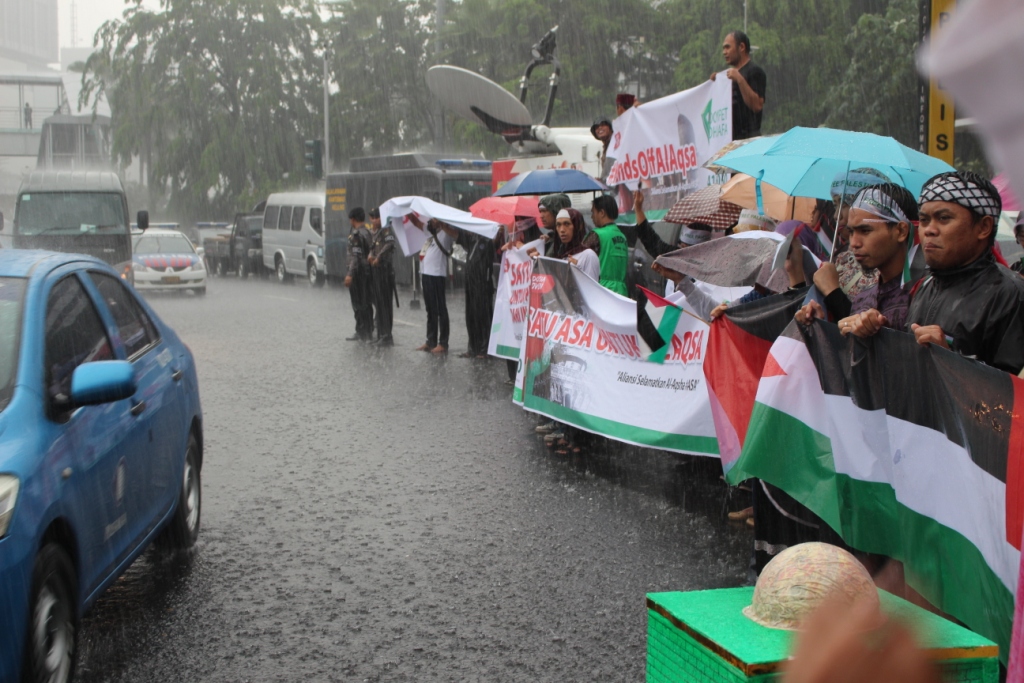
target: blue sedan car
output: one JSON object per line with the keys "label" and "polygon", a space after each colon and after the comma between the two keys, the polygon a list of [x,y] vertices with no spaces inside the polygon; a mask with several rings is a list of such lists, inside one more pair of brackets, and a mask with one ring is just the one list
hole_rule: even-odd
{"label": "blue sedan car", "polygon": [[87,256],[3,249],[0,253],[0,681],[68,681],[74,672],[79,618],[153,540],[173,550],[194,545],[200,526],[200,471],[202,464],[202,420],[194,360],[188,348],[107,264]]}

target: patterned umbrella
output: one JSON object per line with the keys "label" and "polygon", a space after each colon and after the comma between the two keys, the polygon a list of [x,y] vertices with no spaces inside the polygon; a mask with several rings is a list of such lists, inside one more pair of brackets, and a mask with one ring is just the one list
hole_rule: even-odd
{"label": "patterned umbrella", "polygon": [[732,141],[726,144],[715,153],[705,162],[704,167],[716,173],[730,173],[731,169],[717,165],[717,160],[738,149],[753,143],[756,146],[747,151],[749,152],[755,149],[765,150],[771,145],[773,140],[777,135],[770,136],[761,136]]}
{"label": "patterned umbrella", "polygon": [[702,223],[710,226],[715,229],[724,230],[736,224],[742,209],[739,205],[720,199],[722,185],[710,185],[686,196],[675,203],[666,215],[664,220],[676,223]]}

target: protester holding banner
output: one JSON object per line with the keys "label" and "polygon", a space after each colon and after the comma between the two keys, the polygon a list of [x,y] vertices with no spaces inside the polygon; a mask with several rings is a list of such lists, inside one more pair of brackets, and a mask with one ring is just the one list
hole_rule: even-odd
{"label": "protester holding banner", "polygon": [[[762,116],[766,90],[766,73],[750,59],[750,42],[748,37],[743,31],[733,31],[727,35],[723,43],[723,57],[730,66],[725,75],[733,82],[732,123],[733,141],[760,136]],[[712,73],[709,80],[715,81],[717,74]]]}
{"label": "protester holding banner", "polygon": [[992,250],[1002,203],[998,192],[991,182],[971,171],[942,173],[928,181],[921,191],[919,232],[929,274],[914,296],[907,315],[910,330],[921,345],[934,344],[1014,374],[1019,374],[1024,366],[1024,281],[996,263]]}
{"label": "protester holding banner", "polygon": [[[583,216],[578,210],[570,208],[560,210],[556,217],[555,227],[557,235],[551,250],[551,257],[569,262],[593,280],[600,280],[600,264],[597,255],[583,244],[586,228]],[[580,452],[580,448],[577,444],[578,438],[572,429],[561,423],[554,421],[550,423],[551,428],[545,437],[545,443],[556,446],[559,453]],[[541,254],[534,248],[528,252],[535,259]]]}
{"label": "protester holding banner", "polygon": [[630,93],[620,93],[616,95],[616,115],[620,116],[637,104],[636,100],[636,96]]}
{"label": "protester holding banner", "polygon": [[[854,198],[848,218],[849,250],[864,271],[877,271],[879,282],[855,295],[852,300],[846,296],[836,282],[832,282],[833,290],[820,292],[825,296],[825,307],[839,324],[841,333],[863,336],[874,333],[883,326],[902,330],[905,324],[912,286],[907,261],[913,226],[919,216],[915,198],[903,187],[888,183],[864,188]],[[812,317],[823,317],[823,311],[816,302],[811,302],[797,313],[796,319],[806,325]]]}
{"label": "protester holding banner", "polygon": [[[494,239],[499,252],[502,252],[502,267],[503,273],[509,265],[504,253],[512,250],[516,250],[543,237],[535,219],[528,217],[516,216],[514,225],[502,228]],[[506,353],[502,356],[506,359],[508,377],[507,384],[513,384],[517,371],[518,361]],[[551,213],[545,207],[544,201],[551,197],[564,197],[566,202],[570,201],[566,195],[548,195],[540,199],[539,210],[543,222],[545,213]],[[500,339],[491,340],[489,336],[488,352],[494,355],[498,350]],[[499,275],[498,296],[502,294],[503,287],[500,280],[503,275]],[[500,302],[496,300],[494,311],[499,311]],[[513,349],[515,355],[518,356],[518,343]],[[502,322],[492,322],[492,331],[496,324],[501,326]]]}
{"label": "protester holding banner", "polygon": [[553,232],[555,228],[555,222],[558,212],[563,209],[567,209],[571,207],[571,201],[567,194],[561,193],[556,193],[543,196],[539,199],[538,204],[539,213],[541,221],[541,227],[548,232]]}
{"label": "protester holding banner", "polygon": [[[507,227],[503,226],[493,240],[499,251],[503,252],[513,248],[518,248],[524,244],[541,238],[542,234],[534,218],[522,216],[515,216],[513,225]],[[542,217],[544,213],[542,209],[541,213]]]}
{"label": "protester holding banner", "polygon": [[615,223],[619,215],[616,200],[608,195],[600,195],[593,200],[591,214],[595,229],[585,238],[584,245],[596,253],[600,261],[600,284],[612,291],[623,296],[628,296],[626,281],[628,266],[628,244],[625,236]]}
{"label": "protester holding banner", "polygon": [[556,231],[558,239],[554,242],[551,252],[551,257],[568,261],[594,280],[600,280],[600,262],[596,253],[584,245],[584,237],[586,233],[585,223],[582,215],[577,209],[561,209],[556,218]]}
{"label": "protester holding banner", "polygon": [[873,287],[877,283],[878,275],[876,271],[861,268],[847,248],[848,235],[847,226],[851,204],[857,195],[863,188],[890,182],[889,178],[874,168],[864,167],[837,174],[832,183],[831,188],[836,224],[833,252],[833,264],[825,263],[815,274],[814,283],[822,293],[826,294],[840,287],[844,294],[851,298],[863,290]]}
{"label": "protester holding banner", "polygon": [[429,235],[421,253],[421,278],[427,315],[427,340],[416,349],[439,355],[447,352],[449,337],[449,318],[446,302],[446,281],[448,261],[456,234],[456,230],[432,218],[425,227],[415,215],[411,215],[410,220],[415,227],[425,231]]}

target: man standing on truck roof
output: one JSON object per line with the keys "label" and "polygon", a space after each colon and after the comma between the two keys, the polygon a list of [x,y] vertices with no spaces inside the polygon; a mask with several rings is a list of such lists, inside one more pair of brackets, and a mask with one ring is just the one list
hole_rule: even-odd
{"label": "man standing on truck roof", "polygon": [[368,342],[372,340],[373,332],[373,291],[368,256],[370,252],[372,237],[365,225],[365,213],[362,207],[355,207],[349,212],[350,232],[348,239],[348,271],[343,284],[349,288],[356,326],[355,334],[345,340]]}
{"label": "man standing on truck roof", "polygon": [[379,210],[375,207],[369,211],[370,223],[371,243],[368,261],[370,266],[376,312],[377,345],[382,346],[393,346],[392,330],[393,322],[392,296],[397,300],[395,288],[395,273],[392,259],[396,239],[390,226],[382,227]]}

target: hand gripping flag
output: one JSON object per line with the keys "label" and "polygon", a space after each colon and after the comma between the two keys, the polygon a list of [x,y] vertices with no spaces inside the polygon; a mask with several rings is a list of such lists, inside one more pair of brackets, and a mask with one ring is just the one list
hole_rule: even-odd
{"label": "hand gripping flag", "polygon": [[638,285],[637,308],[637,342],[644,360],[660,364],[664,363],[667,353],[671,348],[671,340],[683,311],[679,306]]}
{"label": "hand gripping flag", "polygon": [[1017,584],[1024,513],[1024,380],[937,347],[922,348],[911,335],[886,329],[868,340],[842,337],[834,324],[818,321],[806,327],[793,322],[773,345],[763,369],[740,458],[725,475],[730,482],[756,476],[780,488],[821,517],[854,548],[903,561],[908,584],[936,606],[1000,645],[1000,657],[1006,662]]}

